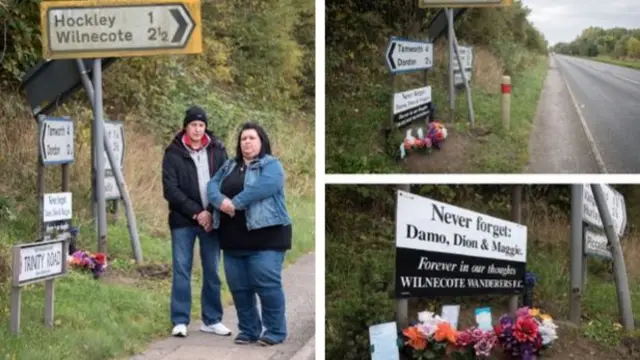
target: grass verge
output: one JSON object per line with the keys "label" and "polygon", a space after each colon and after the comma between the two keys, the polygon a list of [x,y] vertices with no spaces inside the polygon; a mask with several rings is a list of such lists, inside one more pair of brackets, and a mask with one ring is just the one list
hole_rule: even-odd
{"label": "grass verge", "polygon": [[[502,72],[500,62],[485,50],[481,59],[476,61],[476,73],[472,85],[472,100],[474,108],[476,129],[471,129],[467,122],[469,113],[464,90],[457,91],[454,120],[448,106],[448,84],[446,77],[445,59],[437,58],[435,71],[428,76],[428,83],[432,88],[432,101],[436,108],[436,118],[446,123],[454,135],[444,143],[443,150],[426,155],[412,154],[406,162],[397,162],[391,153],[396,151],[404,136],[404,131],[393,130],[389,144],[385,142],[384,130],[389,121],[389,110],[391,95],[391,83],[381,77],[373,77],[362,69],[362,74],[345,72],[328,76],[328,88],[341,90],[332,92],[327,96],[326,155],[326,173],[465,172],[521,172],[528,159],[528,145],[532,124],[548,67],[547,56],[531,54],[524,56],[516,74],[512,79],[513,89],[511,99],[511,123],[509,132],[504,131],[501,118],[499,83]],[[397,75],[397,92],[423,86],[422,74]]]}
{"label": "grass verge", "polygon": [[588,59],[611,64],[625,67],[640,70],[640,60],[622,60],[604,56],[600,56],[596,57],[590,57],[586,59]]}

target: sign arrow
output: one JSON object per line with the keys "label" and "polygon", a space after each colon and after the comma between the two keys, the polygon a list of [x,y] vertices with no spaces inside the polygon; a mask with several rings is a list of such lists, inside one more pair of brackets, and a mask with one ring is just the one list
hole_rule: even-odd
{"label": "sign arrow", "polygon": [[422,70],[426,70],[432,68],[433,64],[433,43],[403,39],[392,37],[385,52],[385,58],[389,71],[394,74],[399,73]]}
{"label": "sign arrow", "polygon": [[130,56],[148,56],[168,54],[189,54],[202,52],[202,32],[200,24],[200,0],[129,0],[124,3],[120,0],[105,0],[101,1],[45,1],[41,3],[41,24],[44,57],[48,59],[121,57]]}
{"label": "sign arrow", "polygon": [[187,28],[188,24],[187,22],[179,10],[175,9],[171,9],[170,11],[174,18],[178,24],[178,28],[172,40],[173,43],[179,43],[181,40]]}

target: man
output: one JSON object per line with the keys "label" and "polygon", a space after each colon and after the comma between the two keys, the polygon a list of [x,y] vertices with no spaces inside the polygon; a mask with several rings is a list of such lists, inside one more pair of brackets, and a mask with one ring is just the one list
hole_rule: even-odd
{"label": "man", "polygon": [[224,163],[228,157],[224,145],[207,128],[208,122],[206,113],[201,107],[193,106],[187,110],[183,123],[183,128],[165,150],[163,162],[163,185],[164,197],[169,203],[169,226],[171,230],[173,269],[171,303],[171,320],[173,324],[172,336],[187,337],[187,327],[190,322],[191,298],[191,276],[195,238],[198,236],[203,276],[203,283],[201,292],[202,318],[203,324],[199,330],[225,336],[231,336],[231,331],[221,323],[223,312],[221,301],[218,268],[220,253],[220,246],[217,230],[212,230],[212,215],[213,207],[208,202],[206,191],[208,181]]}

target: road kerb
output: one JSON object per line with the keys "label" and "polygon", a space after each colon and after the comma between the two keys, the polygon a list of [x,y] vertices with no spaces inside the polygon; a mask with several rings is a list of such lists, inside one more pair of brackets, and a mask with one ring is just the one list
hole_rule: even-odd
{"label": "road kerb", "polygon": [[315,336],[314,334],[304,346],[295,353],[291,359],[292,360],[306,360],[315,359]]}

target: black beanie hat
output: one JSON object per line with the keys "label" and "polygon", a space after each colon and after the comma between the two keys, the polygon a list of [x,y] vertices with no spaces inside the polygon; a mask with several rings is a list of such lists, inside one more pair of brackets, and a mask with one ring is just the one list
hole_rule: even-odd
{"label": "black beanie hat", "polygon": [[183,122],[183,127],[186,127],[190,122],[198,120],[204,122],[206,127],[207,125],[208,127],[208,121],[206,111],[202,108],[198,106],[194,105],[187,109],[185,115]]}

